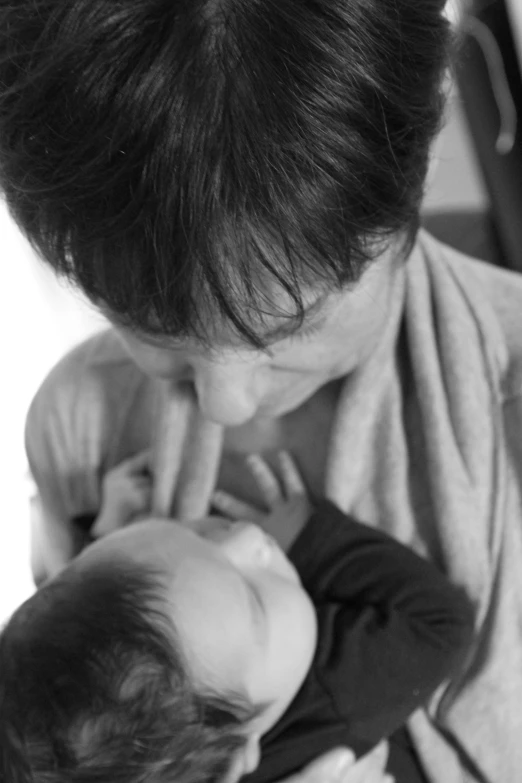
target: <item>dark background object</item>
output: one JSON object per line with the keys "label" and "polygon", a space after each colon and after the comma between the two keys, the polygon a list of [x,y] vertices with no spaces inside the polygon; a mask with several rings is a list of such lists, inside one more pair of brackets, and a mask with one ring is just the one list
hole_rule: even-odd
{"label": "dark background object", "polygon": [[504,261],[504,255],[499,242],[495,225],[490,213],[485,211],[471,210],[467,211],[459,210],[460,211],[430,213],[422,216],[422,224],[431,234],[443,242],[470,256],[502,266],[507,266]]}
{"label": "dark background object", "polygon": [[[455,75],[479,164],[491,202],[491,215],[479,220],[477,215],[476,239],[467,234],[472,228],[468,220],[468,228],[452,228],[453,233],[472,246],[476,243],[485,242],[482,256],[522,273],[522,78],[505,0],[474,0],[462,23],[462,38],[460,55]],[[496,148],[502,119],[502,101],[499,102],[499,91],[495,87],[495,77],[501,81],[503,94],[507,88],[514,104],[518,121],[511,150],[502,155]]]}

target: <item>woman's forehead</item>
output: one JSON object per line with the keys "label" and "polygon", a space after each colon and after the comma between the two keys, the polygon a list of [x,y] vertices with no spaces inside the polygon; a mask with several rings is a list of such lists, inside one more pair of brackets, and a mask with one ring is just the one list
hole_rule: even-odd
{"label": "woman's forehead", "polygon": [[[266,309],[261,312],[252,312],[252,316],[249,320],[249,325],[267,347],[294,334],[304,326],[318,326],[326,318],[329,311],[329,303],[332,293],[321,288],[309,289],[303,295],[302,310],[287,296],[280,295],[279,301],[274,301],[271,306],[267,303]],[[246,342],[245,337],[239,334],[232,324],[223,317],[216,314],[202,319],[206,339],[189,335],[169,335],[162,332],[159,324],[151,318],[150,331],[134,329],[109,311],[105,310],[105,315],[117,327],[131,333],[138,340],[153,347],[166,349],[183,347],[197,349],[203,347],[207,349],[248,349],[255,350],[255,346]]]}

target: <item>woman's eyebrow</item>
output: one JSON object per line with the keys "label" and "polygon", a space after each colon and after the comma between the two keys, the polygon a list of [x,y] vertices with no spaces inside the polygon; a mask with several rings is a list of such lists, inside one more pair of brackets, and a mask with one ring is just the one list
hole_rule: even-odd
{"label": "woman's eyebrow", "polygon": [[[283,316],[284,322],[264,332],[262,336],[263,341],[270,344],[277,342],[296,333],[303,326],[319,326],[326,318],[326,313],[319,314],[330,292],[324,291],[316,299],[304,306],[302,316],[296,315]],[[183,348],[186,342],[186,338],[149,333],[131,329],[134,336],[142,342],[155,348],[175,350],[177,348]],[[116,314],[102,311],[106,318],[114,327],[126,330],[130,327],[118,318]]]}
{"label": "woman's eyebrow", "polygon": [[263,334],[263,339],[269,342],[274,342],[285,338],[292,335],[302,326],[311,326],[310,321],[316,326],[320,325],[326,318],[326,314],[320,312],[329,293],[325,292],[315,300],[304,308],[302,317],[295,315],[286,317],[283,323],[269,330]]}

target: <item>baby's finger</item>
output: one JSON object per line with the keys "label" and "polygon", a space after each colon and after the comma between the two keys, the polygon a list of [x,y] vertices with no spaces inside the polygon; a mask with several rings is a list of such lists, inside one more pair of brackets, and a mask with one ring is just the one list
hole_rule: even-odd
{"label": "baby's finger", "polygon": [[151,468],[152,460],[152,452],[150,448],[148,448],[124,460],[120,465],[127,472],[136,473],[140,473]]}
{"label": "baby's finger", "polygon": [[139,474],[128,479],[130,485],[136,490],[142,491],[143,490],[150,490],[152,486],[152,482],[150,476]]}
{"label": "baby's finger", "polygon": [[281,451],[278,456],[280,467],[283,486],[287,497],[289,498],[295,495],[307,495],[307,490],[295,461],[288,451]]}
{"label": "baby's finger", "polygon": [[142,511],[147,510],[151,508],[152,494],[152,488],[149,486],[145,486],[137,489],[136,498],[136,505],[139,506],[139,510]]}
{"label": "baby's finger", "polygon": [[234,520],[240,520],[258,522],[264,517],[263,513],[253,506],[238,499],[226,492],[219,490],[214,492],[211,498],[211,504],[215,509],[227,517]]}
{"label": "baby's finger", "polygon": [[280,484],[274,473],[265,460],[258,454],[250,454],[246,459],[246,463],[269,509],[271,509],[275,504],[283,499]]}

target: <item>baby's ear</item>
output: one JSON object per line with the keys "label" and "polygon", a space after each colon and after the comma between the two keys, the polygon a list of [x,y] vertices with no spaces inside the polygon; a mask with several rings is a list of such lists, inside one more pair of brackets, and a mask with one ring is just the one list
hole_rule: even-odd
{"label": "baby's ear", "polygon": [[257,734],[249,734],[247,742],[243,749],[244,769],[243,774],[251,773],[257,768],[260,762],[261,755],[260,748],[260,736]]}

